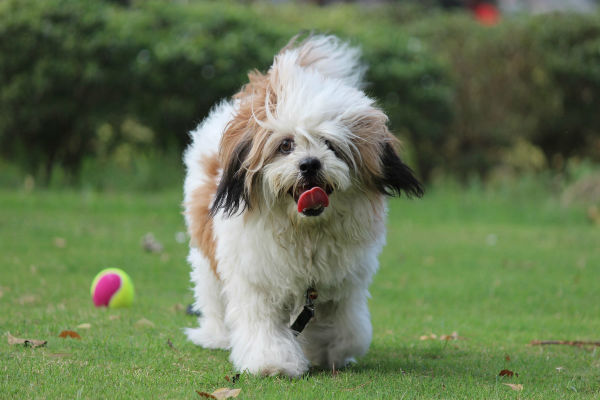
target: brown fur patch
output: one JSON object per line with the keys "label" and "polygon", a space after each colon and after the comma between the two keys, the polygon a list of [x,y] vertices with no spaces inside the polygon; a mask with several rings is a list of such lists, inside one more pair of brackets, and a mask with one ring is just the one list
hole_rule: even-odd
{"label": "brown fur patch", "polygon": [[[257,173],[264,164],[269,153],[264,151],[271,133],[262,127],[257,121],[267,121],[267,113],[274,111],[277,99],[271,84],[271,71],[265,75],[257,71],[253,71],[248,74],[249,82],[233,97],[240,101],[240,108],[227,126],[221,141],[219,157],[220,162],[225,168],[236,161],[232,158],[237,154],[236,148],[245,143],[251,142],[250,150],[242,164],[242,168],[246,171],[245,190],[249,198],[254,201],[252,187],[255,182]],[[267,94],[269,109],[267,112]]]}
{"label": "brown fur patch", "polygon": [[346,122],[355,136],[352,140],[358,152],[355,157],[361,167],[359,173],[361,176],[361,180],[367,187],[374,188],[376,180],[383,175],[383,168],[381,156],[384,146],[389,143],[397,150],[399,146],[399,140],[388,130],[387,125],[388,118],[382,111],[374,107],[368,114],[359,116],[352,120]]}
{"label": "brown fur patch", "polygon": [[186,205],[187,213],[190,218],[190,223],[188,229],[191,239],[192,246],[199,248],[205,257],[209,260],[211,269],[219,280],[219,275],[217,271],[217,263],[215,255],[216,249],[216,245],[213,230],[213,221],[210,215],[210,209],[211,201],[217,187],[217,180],[220,164],[217,155],[211,155],[199,161],[203,164],[204,171],[207,177],[206,180],[193,191],[190,202]]}

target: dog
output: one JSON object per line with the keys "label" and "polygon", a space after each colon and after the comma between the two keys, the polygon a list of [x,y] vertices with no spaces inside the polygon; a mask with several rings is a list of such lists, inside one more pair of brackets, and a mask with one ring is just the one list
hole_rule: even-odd
{"label": "dog", "polygon": [[397,155],[397,141],[387,128],[388,117],[363,90],[365,68],[360,61],[360,50],[332,35],[312,35],[302,40],[295,38],[274,57],[273,63],[266,73],[249,72],[249,81],[232,99],[220,102],[191,134],[191,143],[183,155],[187,170],[184,186],[184,214],[190,238],[189,260],[195,300],[193,308],[200,313],[199,327],[185,329],[188,340],[205,348],[230,350],[230,360],[237,370],[262,375],[302,376],[310,367],[339,369],[366,353],[373,337],[367,301],[369,284],[378,267],[378,256],[385,242],[386,197],[395,195],[422,196],[423,188],[413,172]]}

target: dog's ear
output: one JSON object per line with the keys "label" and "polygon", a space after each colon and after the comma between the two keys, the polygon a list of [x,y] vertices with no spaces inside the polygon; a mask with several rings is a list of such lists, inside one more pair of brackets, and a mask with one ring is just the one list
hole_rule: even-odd
{"label": "dog's ear", "polygon": [[388,142],[384,142],[381,149],[380,158],[381,167],[380,174],[374,179],[377,189],[382,193],[391,196],[400,195],[404,193],[409,197],[413,196],[420,197],[425,193],[422,185],[416,177],[412,169],[402,162],[392,143]]}
{"label": "dog's ear", "polygon": [[424,192],[423,187],[411,169],[402,162],[395,148],[399,142],[389,131],[387,127],[388,118],[381,110],[373,107],[364,112],[355,114],[347,123],[354,136],[353,139],[354,145],[360,154],[360,159],[362,163],[362,176],[366,185],[386,195],[395,196],[404,193],[408,196],[414,196],[421,197]]}
{"label": "dog's ear", "polygon": [[229,217],[250,207],[250,197],[246,185],[246,178],[247,172],[243,164],[250,151],[252,144],[251,140],[245,139],[241,139],[228,153],[221,152],[221,160],[223,167],[223,171],[211,208],[210,214],[213,216],[217,214],[219,210],[222,210],[224,215]]}

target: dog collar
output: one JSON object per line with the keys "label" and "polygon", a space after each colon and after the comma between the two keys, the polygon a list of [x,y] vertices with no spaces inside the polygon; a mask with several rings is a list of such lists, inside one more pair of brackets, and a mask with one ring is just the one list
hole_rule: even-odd
{"label": "dog collar", "polygon": [[309,287],[306,292],[305,298],[306,296],[305,304],[302,311],[291,326],[291,328],[295,336],[297,336],[301,333],[308,323],[314,316],[314,308],[315,310],[314,301],[317,299],[318,295],[317,291],[312,287]]}

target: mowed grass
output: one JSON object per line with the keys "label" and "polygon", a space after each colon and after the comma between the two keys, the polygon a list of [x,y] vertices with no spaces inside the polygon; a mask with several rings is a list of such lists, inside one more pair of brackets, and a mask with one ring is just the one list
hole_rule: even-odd
{"label": "mowed grass", "polygon": [[[192,301],[186,260],[187,244],[176,241],[176,233],[184,231],[179,192],[148,194],[99,194],[88,192],[0,192],[0,333],[49,341],[44,348],[9,346],[4,335],[0,341],[0,398],[165,398],[199,398],[196,391],[211,392],[220,387],[242,388],[239,399],[328,398],[394,398],[531,399],[598,398],[600,394],[600,350],[592,346],[530,346],[530,340],[600,340],[600,228],[589,223],[582,208],[565,208],[551,196],[537,190],[487,190],[431,189],[422,200],[393,200],[390,204],[388,243],[380,259],[382,265],[372,285],[371,309],[374,328],[372,348],[357,364],[340,371],[313,371],[302,379],[264,378],[243,374],[235,384],[225,380],[235,374],[226,351],[205,350],[185,341],[181,328],[195,325],[195,319],[181,309]],[[112,310],[94,308],[88,288],[94,275],[104,267],[121,267],[131,275],[138,294],[133,308]],[[162,254],[144,252],[139,242],[150,231],[165,246]],[[60,331],[70,329],[79,332],[81,340],[59,338]],[[440,335],[457,333],[460,340],[439,340]],[[498,377],[502,369],[514,371],[514,377]],[[522,391],[515,391],[503,383],[522,384]],[[420,340],[433,333],[438,339]],[[89,329],[77,327],[85,323],[92,325]]]}

